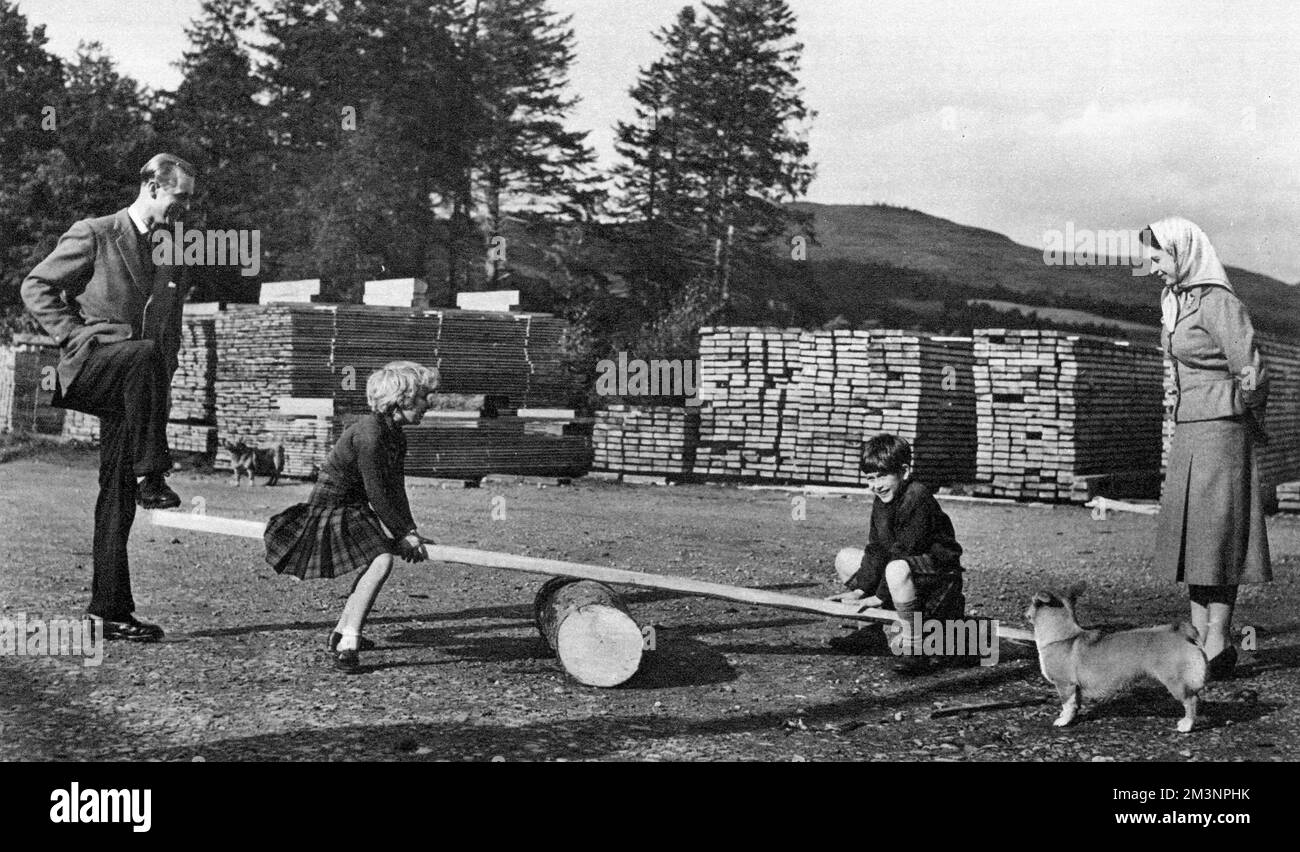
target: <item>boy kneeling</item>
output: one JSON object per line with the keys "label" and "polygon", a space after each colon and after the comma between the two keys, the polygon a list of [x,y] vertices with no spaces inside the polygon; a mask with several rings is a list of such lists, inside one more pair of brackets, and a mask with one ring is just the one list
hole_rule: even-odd
{"label": "boy kneeling", "polygon": [[[871,511],[869,538],[865,549],[845,548],[836,557],[836,574],[851,591],[833,596],[830,600],[860,603],[862,608],[891,607],[897,612],[902,627],[896,652],[902,655],[897,669],[908,674],[926,669],[930,661],[921,654],[920,638],[914,630],[916,612],[935,618],[960,618],[964,613],[960,557],[963,551],[956,539],[953,524],[927,486],[911,479],[913,451],[907,441],[892,434],[879,434],[865,444],[860,465],[876,498]],[[858,652],[883,643],[883,632],[877,624],[829,641],[835,649]]]}

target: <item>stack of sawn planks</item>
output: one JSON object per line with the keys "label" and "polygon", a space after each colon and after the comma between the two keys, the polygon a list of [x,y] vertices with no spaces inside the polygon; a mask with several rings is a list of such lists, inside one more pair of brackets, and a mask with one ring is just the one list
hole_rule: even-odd
{"label": "stack of sawn planks", "polygon": [[[889,430],[914,442],[918,475],[935,484],[972,481],[974,474],[974,399],[971,340],[884,331],[811,331],[709,326],[701,330],[699,374],[701,406],[698,445],[690,446],[690,430],[685,431],[683,456],[695,451],[694,477],[705,479],[853,485],[865,483],[858,464],[864,437]],[[594,437],[599,468],[642,473],[626,450],[629,430],[637,432],[636,446],[652,445],[652,434],[670,426],[635,414],[655,407],[621,406],[602,417],[605,422],[619,421],[621,428],[601,428]],[[679,438],[663,436],[663,445],[677,447]]]}
{"label": "stack of sawn planks", "polygon": [[700,416],[698,408],[683,406],[632,406],[619,404],[597,411],[593,431],[593,469],[647,475],[684,477],[692,474],[699,440]]}
{"label": "stack of sawn planks", "polygon": [[974,374],[978,417],[977,494],[1035,500],[1084,502],[1089,497],[1088,478],[1123,475],[1158,476],[1161,450],[1162,366],[1159,348],[1047,330],[976,330]]}
{"label": "stack of sawn planks", "polygon": [[[546,315],[308,304],[271,304],[260,306],[233,306],[218,318],[217,416],[223,441],[236,435],[257,446],[285,445],[287,475],[312,476],[345,426],[370,413],[364,388],[370,372],[393,360],[409,360],[440,369],[440,393],[486,395],[495,401],[493,411],[468,410],[451,417],[434,417],[406,431],[408,446],[407,471],[409,475],[469,479],[494,472],[573,477],[590,466],[590,440],[575,423],[519,416],[520,409],[553,407],[567,402],[568,386],[561,356],[565,321]],[[317,401],[322,410],[307,416],[281,410],[282,399]],[[225,451],[218,453],[218,464],[228,464]]]}

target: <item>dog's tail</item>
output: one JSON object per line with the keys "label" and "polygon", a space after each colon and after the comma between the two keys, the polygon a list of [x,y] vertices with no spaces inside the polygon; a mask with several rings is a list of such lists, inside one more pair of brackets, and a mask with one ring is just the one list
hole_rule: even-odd
{"label": "dog's tail", "polygon": [[1200,648],[1203,647],[1199,633],[1191,623],[1186,621],[1183,621],[1173,625],[1174,630],[1188,641]]}

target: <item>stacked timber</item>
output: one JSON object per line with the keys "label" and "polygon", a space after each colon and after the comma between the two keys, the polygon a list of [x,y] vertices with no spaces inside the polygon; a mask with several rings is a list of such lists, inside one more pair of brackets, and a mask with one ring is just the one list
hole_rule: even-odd
{"label": "stacked timber", "polygon": [[335,370],[333,365],[336,313],[330,306],[301,304],[268,304],[261,307],[231,306],[216,319],[217,347],[216,408],[220,445],[217,455],[217,467],[231,467],[227,443],[242,443],[257,447],[285,446],[285,475],[310,477],[323,461],[335,438],[333,415],[313,418],[281,413],[280,399],[334,399],[336,388],[364,392],[365,374],[358,376],[356,368]]}
{"label": "stacked timber", "polygon": [[82,412],[67,410],[64,417],[62,436],[68,440],[91,444],[98,444],[100,435],[99,418]]}
{"label": "stacked timber", "polygon": [[489,474],[514,474],[561,478],[571,478],[584,475],[591,468],[592,458],[590,426],[574,423],[555,424],[544,420],[508,416],[479,419],[471,429],[435,420],[404,428],[408,446],[406,469],[407,475],[457,479],[476,479]]}
{"label": "stacked timber", "polygon": [[509,312],[518,307],[520,302],[520,290],[504,290],[500,291],[466,292],[458,293],[456,299],[456,307],[463,310],[476,311]]}
{"label": "stacked timber", "polygon": [[[370,373],[392,360],[409,360],[440,369],[440,392],[491,398],[500,413],[564,405],[569,393],[561,348],[566,326],[562,319],[541,315],[308,304],[275,304],[253,307],[235,306],[218,317],[217,421],[222,442],[240,440],[263,448],[282,443],[286,452],[286,475],[311,476],[348,423],[369,413],[364,387]],[[556,424],[554,418],[488,417],[479,422],[476,410],[468,423],[449,424],[433,416],[424,426],[408,430],[408,474],[462,478],[502,472],[569,476],[591,464],[589,435],[571,421]],[[218,465],[229,465],[229,454],[223,447],[218,454]]]}
{"label": "stacked timber", "polygon": [[703,403],[700,419],[700,437],[693,473],[703,477],[730,479],[777,479],[788,466],[780,456],[788,388],[800,369],[800,330],[706,327],[700,331],[699,396]]}
{"label": "stacked timber", "polygon": [[1292,512],[1300,512],[1300,480],[1281,484],[1277,488],[1277,503],[1279,511]]}
{"label": "stacked timber", "polygon": [[22,431],[54,435],[60,434],[63,428],[64,410],[51,405],[56,383],[56,369],[59,359],[59,352],[52,339],[41,335],[14,335],[13,345],[0,347],[0,431]]}
{"label": "stacked timber", "polygon": [[178,423],[215,425],[216,315],[190,316],[183,318],[181,344],[178,354],[178,367],[171,383],[172,403],[169,420]]}
{"label": "stacked timber", "polygon": [[788,390],[781,437],[781,478],[799,482],[839,484],[859,484],[862,479],[859,462],[862,442],[868,426],[871,377],[870,362],[871,335],[863,330],[803,331],[799,337],[799,368]]}
{"label": "stacked timber", "polygon": [[598,470],[648,475],[688,475],[694,469],[696,450],[699,439],[700,417],[698,409],[684,406],[643,406],[611,405],[608,409],[597,412],[593,432],[593,467]]}
{"label": "stacked timber", "polygon": [[172,452],[204,456],[210,459],[216,454],[216,427],[208,424],[184,422],[167,422],[166,427],[168,446]]}
{"label": "stacked timber", "polygon": [[167,431],[169,447],[174,451],[204,456],[210,460],[215,454],[217,446],[216,400],[215,385],[217,361],[216,312],[191,313],[188,306],[183,319],[181,345],[178,355],[178,366],[171,383],[171,406]]}
{"label": "stacked timber", "polygon": [[871,336],[870,355],[869,407],[865,425],[865,437],[884,432],[904,437],[913,447],[914,476],[931,486],[976,481],[976,413],[973,341],[969,338],[947,338],[895,331],[873,331]]}
{"label": "stacked timber", "polygon": [[1258,451],[1262,487],[1270,490],[1283,484],[1300,479],[1300,345],[1268,335],[1256,335],[1269,378],[1269,390],[1264,425],[1270,442]]}
{"label": "stacked timber", "polygon": [[863,485],[859,459],[864,439],[881,432],[897,434],[914,444],[917,475],[932,484],[971,482],[975,477],[975,405],[972,342],[968,339],[932,337],[893,331],[788,331],[739,328],[706,328],[701,331],[700,368],[701,425],[695,472],[699,476],[826,484]]}
{"label": "stacked timber", "polygon": [[1141,475],[1158,476],[1161,450],[1162,369],[1159,349],[1047,330],[992,330],[975,331],[974,354],[978,446],[977,461],[978,494],[1001,497],[1082,502],[1088,498],[1089,479]]}
{"label": "stacked timber", "polygon": [[429,308],[428,284],[424,279],[406,278],[365,282],[362,302],[366,305],[412,308]]}

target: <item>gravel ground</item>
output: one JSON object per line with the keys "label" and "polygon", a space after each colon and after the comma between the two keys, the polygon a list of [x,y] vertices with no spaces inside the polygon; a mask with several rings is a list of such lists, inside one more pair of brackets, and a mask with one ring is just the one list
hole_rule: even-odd
{"label": "gravel ground", "polygon": [[[366,672],[353,678],[330,671],[324,646],[351,579],[300,583],[276,575],[262,562],[260,542],[137,526],[130,557],[139,616],[165,626],[168,639],[156,645],[109,644],[101,666],[85,666],[79,657],[0,657],[0,760],[1092,760],[1295,760],[1300,758],[1300,620],[1300,517],[1276,516],[1268,521],[1277,581],[1243,590],[1237,623],[1255,627],[1258,649],[1245,655],[1241,678],[1206,689],[1198,731],[1182,736],[1173,730],[1182,708],[1155,684],[1087,709],[1073,728],[1056,729],[1054,703],[931,719],[936,708],[986,701],[1052,698],[1032,653],[1004,643],[995,667],[945,670],[906,680],[892,673],[890,656],[841,656],[825,646],[844,627],[826,618],[650,591],[629,591],[625,598],[639,622],[656,628],[657,646],[631,683],[606,691],[567,680],[534,630],[530,606],[542,577],[441,565],[401,566],[384,590],[367,631],[381,647],[363,656]],[[837,592],[830,567],[836,550],[864,539],[869,502],[861,497],[807,497],[806,519],[795,520],[791,494],[714,486],[632,487],[585,481],[571,487],[502,486],[454,490],[413,479],[409,490],[417,521],[442,543],[665,573],[821,596]],[[1085,625],[1117,628],[1174,621],[1186,616],[1180,588],[1149,570],[1155,519],[1133,514],[1096,522],[1080,507],[946,502],[966,552],[968,610],[1017,625],[1033,591],[1085,578],[1091,585],[1079,609]],[[96,456],[81,449],[39,447],[0,466],[0,616],[75,617],[87,603]],[[261,519],[308,495],[309,484],[234,489],[225,476],[189,471],[170,479],[185,500],[201,496],[210,515]]]}

